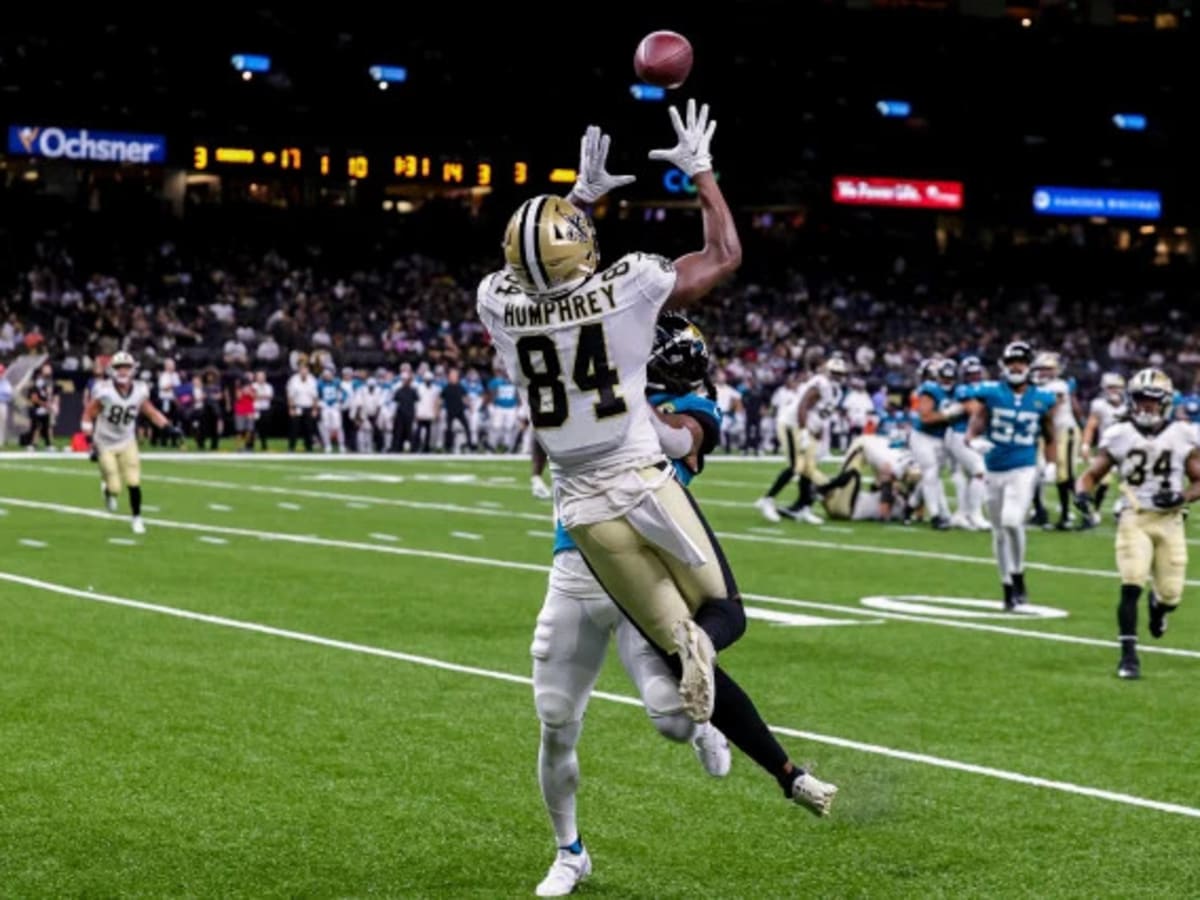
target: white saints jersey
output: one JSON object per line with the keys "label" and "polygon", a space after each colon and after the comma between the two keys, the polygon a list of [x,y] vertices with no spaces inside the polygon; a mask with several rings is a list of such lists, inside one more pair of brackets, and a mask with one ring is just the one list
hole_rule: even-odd
{"label": "white saints jersey", "polygon": [[1065,380],[1061,378],[1055,378],[1041,385],[1042,389],[1055,395],[1060,401],[1055,408],[1053,418],[1053,427],[1058,431],[1079,428],[1074,415],[1071,385]]}
{"label": "white saints jersey", "polygon": [[800,427],[798,420],[798,410],[801,398],[801,391],[780,387],[773,396],[772,403],[776,410],[776,418],[777,424],[793,428]]}
{"label": "white saints jersey", "polygon": [[813,435],[822,435],[826,426],[840,405],[844,389],[824,374],[815,374],[799,389],[801,400],[813,390],[817,391],[817,396],[807,415],[805,425]]}
{"label": "white saints jersey", "polygon": [[525,295],[505,269],[484,278],[478,292],[478,312],[513,379],[528,402],[531,422],[555,472],[580,474],[649,465],[663,458],[659,440],[650,420],[651,411],[645,398],[646,368],[654,338],[658,314],[674,287],[676,275],[672,262],[656,255],[632,253],[583,282],[579,287],[556,299],[536,300]]}
{"label": "white saints jersey", "polygon": [[113,380],[103,380],[97,388],[94,397],[101,404],[101,409],[94,422],[93,440],[98,449],[104,450],[115,449],[135,439],[138,414],[142,404],[149,398],[149,389],[143,381],[133,381],[127,394],[121,394]]}
{"label": "white saints jersey", "polygon": [[1089,415],[1095,417],[1097,421],[1097,434],[1102,435],[1113,425],[1127,414],[1127,406],[1124,402],[1115,406],[1108,397],[1102,395],[1094,398],[1091,402],[1089,409]]}
{"label": "white saints jersey", "polygon": [[1123,494],[1126,487],[1133,492],[1139,509],[1154,509],[1153,495],[1162,490],[1183,491],[1185,486],[1185,462],[1190,453],[1197,449],[1196,435],[1186,422],[1171,421],[1159,432],[1148,435],[1141,432],[1130,422],[1119,423],[1105,431],[1099,447],[1115,461],[1120,473]]}
{"label": "white saints jersey", "polygon": [[888,439],[878,434],[862,435],[858,440],[868,465],[877,473],[885,466],[890,467],[894,476],[901,479],[907,470],[914,464],[911,455],[906,450],[892,447]]}

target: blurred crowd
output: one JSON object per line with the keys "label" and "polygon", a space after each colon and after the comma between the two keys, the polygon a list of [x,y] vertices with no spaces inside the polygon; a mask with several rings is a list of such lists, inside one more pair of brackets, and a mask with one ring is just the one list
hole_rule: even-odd
{"label": "blurred crowd", "polygon": [[[294,442],[316,428],[296,430],[295,406],[286,399],[288,382],[306,365],[315,380],[335,376],[342,388],[343,438],[362,416],[361,388],[386,392],[389,410],[400,387],[430,384],[440,390],[453,378],[470,386],[467,433],[450,443],[511,448],[516,439],[505,422],[503,440],[487,439],[497,373],[487,335],[475,316],[475,290],[481,276],[497,263],[498,254],[477,253],[452,260],[388,248],[341,268],[316,246],[302,244],[233,253],[180,247],[168,239],[148,247],[135,267],[78,265],[68,241],[49,239],[37,242],[0,292],[0,365],[26,354],[45,354],[56,379],[70,381],[82,392],[117,349],[130,351],[164,403],[204,445],[238,433],[247,447],[266,434],[288,434]],[[715,380],[742,399],[728,411],[770,411],[771,397],[791,372],[811,371],[832,354],[844,356],[864,393],[902,403],[924,358],[977,356],[991,365],[1003,344],[1017,336],[1058,354],[1085,396],[1093,392],[1103,371],[1128,373],[1148,363],[1166,369],[1182,390],[1192,390],[1200,367],[1200,324],[1188,311],[1198,299],[1191,278],[1146,282],[1141,289],[1120,283],[1038,280],[1013,264],[1011,282],[1003,277],[1005,262],[982,269],[980,248],[929,255],[879,245],[856,261],[853,244],[838,252],[791,245],[755,228],[746,240],[762,245],[759,260],[692,312],[711,344]],[[367,444],[385,449],[437,446],[446,412],[438,410],[434,429],[412,442],[394,413],[384,419],[390,434],[371,437]],[[259,395],[251,428],[239,428],[238,402],[246,413],[256,383],[273,387],[269,407]],[[1061,247],[1064,277],[1082,259]],[[30,384],[23,395],[0,395],[0,406],[29,400]],[[169,392],[159,381],[169,371]]]}

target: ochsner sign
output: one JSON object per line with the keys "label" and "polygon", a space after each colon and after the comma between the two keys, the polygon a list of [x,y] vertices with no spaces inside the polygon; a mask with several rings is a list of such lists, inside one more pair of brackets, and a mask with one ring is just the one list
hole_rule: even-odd
{"label": "ochsner sign", "polygon": [[957,181],[934,181],[881,177],[835,176],[833,180],[833,199],[835,203],[846,204],[931,209],[958,210],[964,206],[964,184]]}
{"label": "ochsner sign", "polygon": [[8,152],[17,155],[56,159],[124,163],[164,163],[166,159],[166,136],[96,131],[85,129],[66,129],[55,126],[44,127],[15,125],[8,128]]}

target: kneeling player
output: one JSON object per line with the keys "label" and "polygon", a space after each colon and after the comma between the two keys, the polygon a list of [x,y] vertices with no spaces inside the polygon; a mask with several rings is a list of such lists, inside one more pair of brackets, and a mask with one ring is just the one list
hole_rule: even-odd
{"label": "kneeling player", "polygon": [[[895,517],[904,518],[905,498],[911,488],[920,483],[921,469],[909,454],[891,446],[887,439],[877,434],[860,436],[850,445],[839,474],[827,484],[817,489],[830,519],[891,521]],[[874,485],[865,485],[867,473],[874,473]]]}
{"label": "kneeling player", "polygon": [[[580,774],[576,751],[586,707],[611,638],[615,634],[619,656],[657,730],[671,741],[690,741],[707,772],[722,777],[730,767],[730,752],[723,732],[777,780],[790,798],[821,816],[827,813],[837,789],[793,765],[742,690],[718,665],[716,669],[716,702],[711,723],[696,724],[685,712],[679,692],[678,674],[624,616],[596,580],[565,528],[558,524],[548,592],[537,621],[532,648],[535,703],[541,724],[538,783],[560,847],[554,862],[537,891],[538,896],[568,895],[591,870],[591,860],[577,830],[575,796]],[[673,459],[678,479],[686,485],[704,467],[704,457],[720,440],[720,413],[713,399],[695,393],[706,381],[708,353],[700,332],[683,315],[667,314],[661,316],[647,373],[647,397],[660,415],[654,422],[665,452]]]}
{"label": "kneeling player", "polygon": [[[1167,628],[1167,615],[1176,609],[1181,599],[1187,564],[1187,547],[1184,532],[1184,507],[1200,497],[1200,450],[1189,424],[1170,418],[1174,390],[1171,380],[1158,369],[1142,369],[1129,382],[1129,420],[1112,426],[1104,433],[1091,465],[1076,482],[1076,504],[1087,517],[1091,513],[1091,493],[1113,466],[1119,468],[1122,500],[1117,526],[1116,555],[1121,581],[1118,621],[1121,656],[1117,671],[1120,678],[1135,679],[1141,675],[1137,651],[1137,604],[1145,582],[1152,580],[1149,596],[1149,631],[1154,638],[1160,638]],[[1189,484],[1184,491],[1185,473]]]}
{"label": "kneeling player", "polygon": [[104,491],[107,508],[115,513],[123,480],[129,491],[133,533],[145,534],[145,527],[140,515],[141,504],[140,465],[136,435],[136,424],[139,413],[145,415],[157,428],[162,429],[173,439],[183,435],[150,403],[147,383],[134,380],[134,361],[131,355],[122,351],[114,355],[111,363],[112,379],[101,382],[83,413],[81,429],[85,434],[91,434],[104,480]]}

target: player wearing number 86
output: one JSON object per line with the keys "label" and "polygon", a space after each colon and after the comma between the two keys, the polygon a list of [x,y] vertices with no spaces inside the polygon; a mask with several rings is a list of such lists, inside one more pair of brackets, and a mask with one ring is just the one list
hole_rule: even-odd
{"label": "player wearing number 86", "polygon": [[1025,521],[1032,501],[1037,479],[1037,438],[1044,437],[1046,458],[1053,458],[1056,451],[1052,418],[1057,399],[1055,395],[1031,385],[1029,376],[1035,353],[1024,341],[1015,341],[1005,346],[1001,361],[1003,380],[962,386],[957,394],[961,401],[977,401],[968,429],[968,445],[977,446],[981,437],[986,450],[985,457],[988,509],[993,532],[993,548],[1001,576],[1005,608],[1012,611],[1028,601],[1025,579]]}
{"label": "player wearing number 86", "polygon": [[132,356],[123,351],[115,354],[110,364],[112,378],[100,383],[82,415],[81,430],[92,437],[103,476],[103,487],[106,504],[110,511],[115,511],[123,480],[129,490],[133,532],[140,534],[146,531],[140,515],[141,500],[140,465],[136,436],[136,424],[139,413],[145,415],[157,428],[165,429],[173,436],[180,436],[177,429],[149,402],[149,389],[146,383],[134,380],[135,363]]}
{"label": "player wearing number 86", "polygon": [[703,248],[673,261],[648,253],[632,253],[601,270],[593,224],[577,204],[591,204],[610,190],[634,179],[607,173],[609,138],[593,125],[583,137],[578,180],[568,198],[542,194],[523,203],[511,218],[502,241],[506,266],[481,281],[477,310],[511,376],[527,396],[533,428],[550,461],[558,517],[608,594],[662,652],[679,655],[683,708],[695,721],[708,721],[714,704],[714,654],[744,630],[744,615],[725,557],[690,496],[676,480],[651,422],[652,412],[645,396],[647,369],[660,309],[684,307],[700,299],[741,264],[741,247],[733,219],[712,172],[710,145],[716,123],[708,121],[708,108],[689,102],[685,121],[673,107],[670,112],[678,144],[650,155],[683,169],[696,183],[703,221]]}
{"label": "player wearing number 86", "polygon": [[1146,580],[1153,582],[1149,596],[1149,628],[1152,636],[1159,639],[1166,630],[1166,617],[1180,602],[1186,574],[1187,554],[1183,515],[1184,506],[1200,497],[1200,449],[1189,423],[1172,419],[1173,383],[1158,369],[1143,369],[1134,375],[1128,386],[1128,420],[1107,427],[1091,464],[1076,483],[1076,503],[1087,518],[1091,511],[1091,493],[1112,468],[1119,470],[1121,499],[1116,538],[1116,558],[1122,584],[1118,614],[1119,637],[1122,651],[1117,675],[1129,679],[1141,676],[1137,651],[1137,603]]}

